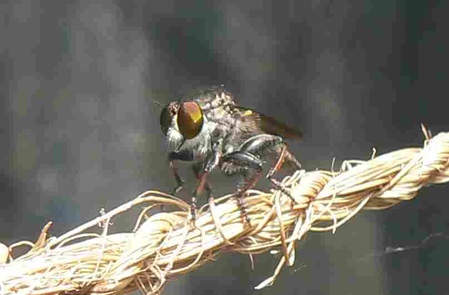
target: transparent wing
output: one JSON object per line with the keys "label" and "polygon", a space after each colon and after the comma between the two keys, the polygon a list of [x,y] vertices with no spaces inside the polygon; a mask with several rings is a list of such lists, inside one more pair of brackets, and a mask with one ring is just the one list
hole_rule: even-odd
{"label": "transparent wing", "polygon": [[295,128],[282,123],[273,118],[248,108],[236,106],[235,108],[241,113],[242,118],[245,122],[249,124],[253,123],[260,129],[265,133],[270,134],[277,135],[282,137],[286,139],[293,139],[300,140],[304,137],[301,131]]}

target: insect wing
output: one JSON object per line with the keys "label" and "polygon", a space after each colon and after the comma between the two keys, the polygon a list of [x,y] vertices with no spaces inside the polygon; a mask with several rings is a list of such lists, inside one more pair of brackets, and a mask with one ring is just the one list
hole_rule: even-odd
{"label": "insect wing", "polygon": [[266,133],[280,136],[286,139],[293,139],[302,140],[303,136],[302,132],[295,128],[289,126],[280,122],[273,118],[263,114],[257,112],[251,109],[235,106],[241,113],[244,121],[248,122],[255,122],[256,126]]}

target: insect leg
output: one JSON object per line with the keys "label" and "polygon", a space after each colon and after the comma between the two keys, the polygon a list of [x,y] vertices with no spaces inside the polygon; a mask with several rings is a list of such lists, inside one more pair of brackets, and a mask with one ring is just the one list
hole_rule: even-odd
{"label": "insect leg", "polygon": [[239,187],[237,191],[234,195],[236,198],[241,212],[248,224],[251,224],[244,205],[241,198],[247,191],[255,185],[260,178],[262,174],[262,161],[257,157],[250,153],[243,151],[235,151],[237,152],[232,152],[223,156],[222,161],[222,165],[229,165],[235,167],[235,171],[241,171],[243,168],[245,171],[244,180],[243,184]]}
{"label": "insect leg", "polygon": [[241,146],[241,150],[249,152],[256,155],[260,156],[269,151],[273,151],[278,154],[278,158],[276,163],[269,171],[266,176],[266,177],[274,186],[285,194],[294,202],[294,199],[289,192],[284,189],[280,182],[273,177],[274,174],[279,170],[280,170],[285,160],[289,164],[293,166],[298,169],[301,168],[299,161],[288,151],[285,143],[281,137],[273,135],[267,134],[260,134],[250,138]]}
{"label": "insect leg", "polygon": [[218,146],[214,146],[214,149],[207,155],[203,165],[198,172],[197,183],[193,193],[192,199],[191,210],[191,217],[193,222],[196,218],[196,212],[197,206],[196,202],[197,200],[197,196],[203,192],[206,186],[208,188],[208,183],[207,178],[209,174],[219,164],[222,155],[220,150],[219,150]]}
{"label": "insect leg", "polygon": [[247,152],[260,157],[270,151],[276,150],[279,147],[284,145],[282,137],[269,134],[259,134],[250,138],[244,142],[240,148],[241,151]]}
{"label": "insect leg", "polygon": [[169,153],[168,157],[170,169],[177,183],[177,185],[173,191],[173,195],[176,195],[183,187],[184,182],[182,178],[180,176],[178,172],[177,166],[175,165],[175,161],[193,161],[194,157],[192,152],[184,150],[180,151],[173,151]]}
{"label": "insect leg", "polygon": [[294,203],[295,201],[294,199],[289,192],[285,190],[285,189],[280,182],[273,177],[274,173],[275,173],[281,168],[284,161],[288,152],[287,150],[287,146],[284,144],[278,156],[277,162],[276,163],[269,171],[266,176],[267,179],[278,189],[283,193],[289,197]]}
{"label": "insect leg", "polygon": [[[194,173],[197,180],[199,180],[203,172],[203,166],[201,162],[197,162],[192,165],[192,169]],[[204,188],[206,191],[209,197],[211,197],[213,193],[213,189],[209,181],[206,180],[204,184]]]}

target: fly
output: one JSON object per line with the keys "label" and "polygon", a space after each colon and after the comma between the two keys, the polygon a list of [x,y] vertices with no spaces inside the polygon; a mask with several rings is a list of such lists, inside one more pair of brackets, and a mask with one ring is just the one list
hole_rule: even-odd
{"label": "fly", "polygon": [[220,169],[225,175],[242,175],[242,181],[234,195],[247,222],[249,222],[241,197],[256,184],[262,176],[265,159],[271,155],[277,156],[277,160],[265,177],[285,193],[280,184],[272,175],[284,164],[295,169],[301,169],[299,161],[288,151],[285,139],[302,140],[302,133],[298,130],[281,123],[274,119],[251,109],[239,106],[235,103],[233,95],[221,87],[212,87],[201,91],[193,98],[170,103],[163,108],[160,117],[160,126],[173,150],[168,155],[169,165],[177,184],[174,193],[178,192],[183,186],[184,182],[178,173],[175,161],[182,161],[193,162],[192,167],[198,182],[193,193],[191,209],[191,218],[195,219],[197,196],[205,190],[211,195],[211,188],[207,180],[208,175],[215,169]]}

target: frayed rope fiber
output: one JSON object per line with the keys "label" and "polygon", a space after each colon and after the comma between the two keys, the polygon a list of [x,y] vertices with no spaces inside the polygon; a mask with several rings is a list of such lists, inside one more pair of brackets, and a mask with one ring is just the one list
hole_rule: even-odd
{"label": "frayed rope fiber", "polygon": [[[243,199],[251,225],[242,216],[235,198],[228,196],[216,199],[200,209],[194,226],[189,222],[188,215],[189,206],[186,202],[157,191],[148,191],[129,202],[59,237],[46,238],[49,224],[45,227],[36,243],[22,242],[3,248],[4,254],[0,266],[0,294],[124,294],[137,290],[150,294],[160,294],[167,281],[195,269],[223,252],[233,251],[250,254],[255,254],[277,249],[283,254],[272,276],[255,287],[260,288],[273,284],[282,267],[294,263],[295,244],[309,231],[334,231],[362,209],[384,209],[414,197],[422,186],[449,181],[449,133],[441,133],[425,141],[424,148],[408,148],[382,155],[365,162],[345,161],[341,172],[317,171],[310,172],[298,171],[282,180],[282,184],[295,200],[294,202],[280,191],[263,192],[252,190]],[[127,233],[108,234],[111,219],[134,207],[141,207],[141,213],[137,218],[135,230]],[[150,209],[162,205],[175,209],[169,212],[150,214]],[[27,253],[16,258],[12,257],[17,247],[31,246]]]}

